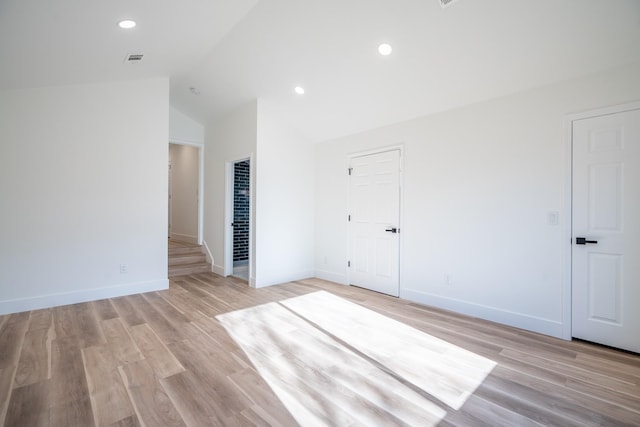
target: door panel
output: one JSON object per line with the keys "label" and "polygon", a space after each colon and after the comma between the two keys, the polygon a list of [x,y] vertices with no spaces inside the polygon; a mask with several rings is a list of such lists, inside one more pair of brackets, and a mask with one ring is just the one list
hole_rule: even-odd
{"label": "door panel", "polygon": [[400,181],[399,177],[400,155],[399,149],[391,151],[353,158],[350,163],[351,172],[350,179],[350,258],[351,262],[350,283],[394,296],[399,296],[399,235],[385,230],[399,227],[400,197]]}
{"label": "door panel", "polygon": [[590,253],[588,263],[589,272],[588,276],[589,296],[589,318],[591,319],[620,325],[622,312],[621,307],[622,298],[621,289],[622,256],[613,254]]}
{"label": "door panel", "polygon": [[620,232],[620,224],[622,209],[622,163],[617,162],[610,164],[591,165],[589,168],[589,187],[588,191],[589,199],[589,210],[590,230],[597,231],[615,231]]}
{"label": "door panel", "polygon": [[[572,125],[573,136],[572,217],[572,336],[640,353],[640,128],[640,110],[634,110],[574,121]],[[577,237],[583,237],[594,243],[578,244]]]}

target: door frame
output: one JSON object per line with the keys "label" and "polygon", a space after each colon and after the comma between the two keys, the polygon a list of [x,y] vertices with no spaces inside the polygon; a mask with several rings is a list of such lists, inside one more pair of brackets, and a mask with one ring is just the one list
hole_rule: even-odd
{"label": "door frame", "polygon": [[[172,195],[172,161],[169,157],[168,164],[168,237],[170,238],[171,234],[172,222],[172,210],[173,206]],[[169,150],[170,152],[170,147]]]}
{"label": "door frame", "polygon": [[197,190],[198,194],[198,206],[197,213],[198,211],[197,226],[197,245],[203,245],[203,234],[204,228],[203,226],[204,210],[204,143],[200,143],[170,138],[168,143],[170,144],[190,146],[198,149],[198,186]]}
{"label": "door frame", "polygon": [[[351,195],[350,180],[348,172],[352,159],[369,155],[378,154],[396,150],[399,151],[399,219],[398,229],[401,231],[398,234],[398,290],[399,298],[404,298],[402,282],[402,249],[404,214],[403,203],[404,199],[403,192],[404,186],[403,182],[404,166],[404,143],[398,143],[393,145],[385,146],[368,150],[350,153],[347,156],[345,169],[347,172],[346,178],[347,194],[345,218],[347,229],[346,247],[347,261],[351,259],[351,247],[350,243],[351,233],[351,223],[348,218],[351,208]],[[351,286],[351,268],[347,266],[345,261],[346,275],[346,284]]]}
{"label": "door frame", "polygon": [[250,286],[255,288],[254,259],[255,252],[254,243],[255,179],[255,157],[253,153],[248,155],[243,156],[225,162],[225,191],[224,232],[224,263],[222,275],[226,277],[233,274],[233,228],[230,224],[233,222],[234,206],[234,166],[236,163],[248,160],[250,162],[249,197],[249,258],[248,266],[249,278],[248,282]]}
{"label": "door frame", "polygon": [[565,178],[565,215],[562,234],[565,242],[563,254],[564,262],[563,264],[564,268],[563,277],[564,284],[562,292],[563,304],[563,319],[562,338],[566,340],[572,340],[572,251],[573,247],[572,240],[572,225],[573,203],[572,185],[573,167],[573,139],[572,126],[574,121],[640,109],[640,101],[633,102],[570,114],[565,116],[565,134],[566,141],[565,150],[567,170]]}

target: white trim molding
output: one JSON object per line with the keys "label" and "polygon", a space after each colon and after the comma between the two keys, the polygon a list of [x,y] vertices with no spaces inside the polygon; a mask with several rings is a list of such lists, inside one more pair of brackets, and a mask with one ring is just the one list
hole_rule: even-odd
{"label": "white trim molding", "polygon": [[54,307],[59,306],[80,303],[141,293],[165,290],[169,288],[169,279],[160,279],[157,280],[125,284],[114,286],[62,293],[51,294],[34,297],[0,301],[0,315]]}
{"label": "white trim molding", "polygon": [[324,280],[339,284],[348,285],[347,275],[345,274],[336,273],[331,271],[319,270],[315,270],[315,277]]}
{"label": "white trim molding", "polygon": [[563,326],[562,322],[528,315],[497,308],[445,297],[411,289],[404,289],[402,293],[401,298],[427,305],[482,319],[555,337],[561,338],[563,334]]}
{"label": "white trim molding", "polygon": [[215,265],[213,256],[206,242],[203,239],[202,246],[205,254],[206,260],[212,267],[211,271],[221,275],[224,275],[216,270],[216,268],[220,268],[219,267]]}
{"label": "white trim molding", "polygon": [[314,277],[314,270],[306,270],[308,271],[303,271],[296,273],[289,274],[283,278],[280,278],[276,281],[272,280],[268,280],[264,282],[260,283],[256,283],[252,277],[253,283],[254,281],[253,287],[260,288],[291,282],[312,278]]}

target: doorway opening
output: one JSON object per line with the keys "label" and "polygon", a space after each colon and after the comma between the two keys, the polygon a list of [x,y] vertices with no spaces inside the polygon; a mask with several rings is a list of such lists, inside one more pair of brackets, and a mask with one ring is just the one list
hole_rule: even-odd
{"label": "doorway opening", "polygon": [[252,274],[252,213],[253,209],[252,192],[252,164],[251,157],[247,156],[239,159],[227,162],[226,167],[226,191],[225,214],[225,232],[224,275],[237,277],[250,283]]}
{"label": "doorway opening", "polygon": [[248,159],[234,163],[233,209],[233,275],[248,280],[249,258],[250,192],[250,162]]}
{"label": "doorway opening", "polygon": [[168,226],[167,233],[169,240],[171,237],[171,223],[172,217],[171,219],[172,207],[172,176],[171,151],[169,148],[168,171]]}
{"label": "doorway opening", "polygon": [[196,244],[202,244],[202,195],[200,189],[202,185],[202,149],[198,146],[169,142],[169,152],[168,227],[170,240]]}

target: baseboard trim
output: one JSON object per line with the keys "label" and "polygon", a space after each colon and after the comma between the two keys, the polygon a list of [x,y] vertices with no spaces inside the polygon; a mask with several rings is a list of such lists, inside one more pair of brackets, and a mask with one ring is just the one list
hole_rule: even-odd
{"label": "baseboard trim", "polygon": [[193,236],[176,233],[171,232],[170,235],[171,238],[179,241],[184,242],[196,244],[198,243],[198,239],[197,236]]}
{"label": "baseboard trim", "polygon": [[212,264],[212,272],[222,276],[224,276],[224,267],[218,265]]}
{"label": "baseboard trim", "polygon": [[321,270],[315,270],[314,276],[317,278],[336,283],[344,285],[348,285],[347,275]]}
{"label": "baseboard trim", "polygon": [[217,273],[218,272],[213,269],[218,266],[215,266],[213,257],[211,252],[206,242],[203,239],[202,246],[204,249],[207,262],[212,265],[212,271]]}
{"label": "baseboard trim", "polygon": [[257,281],[253,280],[253,287],[257,288],[261,288],[280,284],[314,277],[314,270],[309,270],[296,273],[289,274],[285,276],[274,279],[263,281],[258,283]]}
{"label": "baseboard trim", "polygon": [[15,313],[59,306],[92,301],[129,295],[164,290],[169,289],[169,279],[162,279],[157,280],[126,284],[108,287],[63,293],[45,295],[34,297],[0,301],[0,315]]}
{"label": "baseboard trim", "polygon": [[401,298],[413,301],[419,303],[456,312],[462,314],[479,318],[514,327],[558,338],[564,339],[564,324],[560,322],[501,309],[472,303],[451,298],[444,297],[420,291],[409,289],[400,289],[400,296]]}

